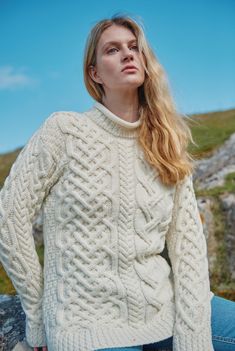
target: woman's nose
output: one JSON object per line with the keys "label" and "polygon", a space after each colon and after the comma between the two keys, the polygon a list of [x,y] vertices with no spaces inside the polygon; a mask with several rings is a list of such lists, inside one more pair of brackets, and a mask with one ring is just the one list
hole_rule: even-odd
{"label": "woman's nose", "polygon": [[130,52],[126,52],[124,55],[124,60],[128,59],[130,59],[128,60],[133,59],[133,54]]}

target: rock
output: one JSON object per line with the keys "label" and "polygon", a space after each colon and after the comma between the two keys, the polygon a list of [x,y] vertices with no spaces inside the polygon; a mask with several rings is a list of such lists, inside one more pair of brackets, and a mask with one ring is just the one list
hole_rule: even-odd
{"label": "rock", "polygon": [[[205,159],[196,160],[196,167],[193,176],[194,187],[198,190],[204,190],[212,189],[216,187],[224,186],[225,182],[225,177],[229,174],[235,172],[235,133],[233,133],[227,141],[220,147],[213,151],[212,156]],[[232,283],[235,279],[235,254],[234,256],[235,248],[235,194],[233,193],[224,192],[222,195],[219,195],[219,199],[221,207],[224,212],[223,216],[225,221],[225,229],[223,235],[226,251],[226,256],[223,264],[229,266],[228,272],[230,273],[230,282]],[[210,271],[212,271],[216,262],[216,254],[217,248],[221,249],[223,247],[223,243],[217,242],[214,234],[215,228],[213,230],[213,213],[208,209],[213,207],[213,196],[201,199],[197,199],[200,212],[202,218],[205,234],[207,238],[208,250],[208,258]]]}
{"label": "rock", "polygon": [[1,295],[0,296],[0,305],[1,303],[2,302],[11,301],[12,300],[12,296],[10,295],[3,294]]}
{"label": "rock", "polygon": [[22,308],[19,296],[17,295],[0,295],[0,317],[1,315],[0,322],[0,351],[10,351],[14,349],[18,343],[22,341],[25,337],[25,314]]}
{"label": "rock", "polygon": [[207,242],[208,260],[209,266],[209,270],[211,273],[214,269],[217,257],[216,253],[217,249],[217,244],[216,239],[214,234],[215,230],[214,231],[215,227],[214,218],[212,211],[212,208],[214,204],[214,200],[213,197],[198,197],[197,199],[197,203],[202,223],[203,227],[203,231],[205,235]]}
{"label": "rock", "polygon": [[227,257],[229,265],[229,269],[231,274],[231,278],[235,281],[235,254],[234,256],[235,250],[235,194],[231,193],[227,193],[220,196],[220,198],[222,203],[222,207],[225,212],[226,220],[226,224],[225,242],[227,254]]}
{"label": "rock", "polygon": [[219,148],[214,151],[212,156],[208,158],[204,159],[197,160],[195,170],[193,176],[194,181],[195,185],[198,189],[210,189],[219,186],[223,186],[225,181],[225,176],[230,173],[235,172],[235,133],[233,133],[227,141]]}

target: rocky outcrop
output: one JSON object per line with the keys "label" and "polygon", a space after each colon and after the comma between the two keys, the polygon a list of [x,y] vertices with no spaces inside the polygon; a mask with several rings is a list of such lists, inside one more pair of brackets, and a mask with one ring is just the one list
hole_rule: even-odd
{"label": "rocky outcrop", "polygon": [[13,350],[15,351],[26,350],[34,350],[27,343],[25,339],[25,314],[22,308],[19,296],[17,295],[0,295],[0,351],[9,351]]}
{"label": "rocky outcrop", "polygon": [[[230,137],[223,145],[214,151],[211,157],[199,160],[196,161],[196,168],[193,177],[194,185],[197,190],[209,190],[217,187],[221,187],[225,186],[226,176],[235,172],[235,133],[230,136]],[[226,256],[226,270],[228,268],[230,273],[231,281],[235,281],[235,200],[235,193],[225,191],[217,197],[220,203],[220,207],[222,211],[222,216],[225,225],[223,238],[225,246]],[[204,230],[208,240],[209,261],[211,272],[213,269],[217,258],[216,257],[218,242],[216,242],[215,233],[214,217],[212,209],[214,204],[215,199],[211,196],[201,198],[197,197],[201,215],[204,219]],[[204,207],[199,205],[204,203]]]}
{"label": "rocky outcrop", "polygon": [[196,168],[193,177],[194,182],[195,186],[199,189],[211,189],[218,186],[223,186],[225,182],[225,176],[230,173],[235,172],[235,133],[233,133],[227,141],[219,148],[213,151],[213,153],[211,157],[205,159],[201,159],[196,161]]}
{"label": "rocky outcrop", "polygon": [[215,266],[217,258],[216,251],[217,253],[217,242],[215,236],[215,225],[214,216],[212,210],[212,209],[214,205],[214,199],[211,197],[198,197],[197,200],[198,207],[203,226],[203,230],[207,241],[208,256],[209,270],[211,273],[215,268]]}
{"label": "rocky outcrop", "polygon": [[235,281],[235,192],[234,194],[230,193],[232,194],[224,194],[220,196],[223,211],[225,212],[226,224],[225,239],[225,243],[226,249],[229,268],[229,270],[231,275],[231,279]]}

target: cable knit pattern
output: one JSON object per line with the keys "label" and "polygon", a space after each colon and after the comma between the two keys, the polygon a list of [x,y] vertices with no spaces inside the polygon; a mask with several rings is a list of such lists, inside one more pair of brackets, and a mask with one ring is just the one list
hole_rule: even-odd
{"label": "cable knit pattern", "polygon": [[178,185],[175,195],[175,202],[173,212],[173,218],[169,229],[166,235],[166,240],[170,259],[172,263],[175,287],[176,315],[176,321],[174,329],[174,350],[186,351],[191,350],[213,350],[211,335],[211,306],[210,301],[211,297],[210,288],[206,240],[204,234],[199,212],[193,187],[192,174]]}
{"label": "cable knit pattern", "polygon": [[[134,122],[128,122],[117,116],[100,103],[96,102],[87,112],[59,111],[49,116],[31,138],[16,159],[0,193],[0,259],[21,298],[22,306],[26,314],[26,339],[31,347],[47,345],[49,351],[87,351],[152,343],[174,335],[174,351],[191,351],[212,350],[210,323],[210,298],[214,295],[210,291],[205,238],[202,229],[191,177],[187,177],[181,186],[167,186],[162,183],[157,172],[147,162],[137,140],[141,119]],[[32,234],[32,223],[41,208],[43,212],[44,271],[39,262]],[[172,269],[162,254],[166,244],[168,248]]]}
{"label": "cable knit pattern", "polygon": [[[0,204],[0,259],[15,288],[19,294],[23,308],[26,313],[26,334],[28,342],[32,345],[46,345],[46,337],[43,325],[42,307],[43,285],[43,272],[35,248],[32,232],[32,223],[52,185],[58,177],[60,163],[58,159],[60,145],[62,141],[59,136],[57,140],[53,135],[56,131],[55,126],[55,121],[56,117],[54,113],[48,120],[36,131],[18,156],[16,161],[13,165],[1,191]],[[53,153],[50,148],[53,144]]]}

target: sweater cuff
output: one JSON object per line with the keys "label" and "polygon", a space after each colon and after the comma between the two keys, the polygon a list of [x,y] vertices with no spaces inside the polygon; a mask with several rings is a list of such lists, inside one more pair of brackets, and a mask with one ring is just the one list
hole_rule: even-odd
{"label": "sweater cuff", "polygon": [[38,347],[47,346],[46,335],[44,326],[43,322],[39,323],[35,323],[31,321],[30,322],[26,316],[26,321],[25,334],[27,343],[32,347]]}
{"label": "sweater cuff", "polygon": [[204,350],[209,351],[214,351],[212,340],[211,330],[210,329],[205,331],[198,334],[196,333],[189,333],[180,335],[178,334],[174,335],[173,340],[173,351],[200,351]]}

